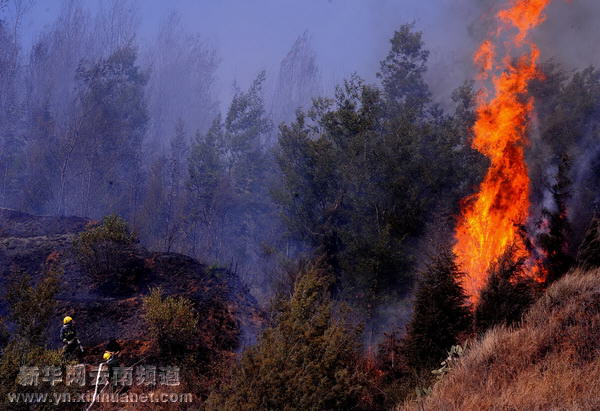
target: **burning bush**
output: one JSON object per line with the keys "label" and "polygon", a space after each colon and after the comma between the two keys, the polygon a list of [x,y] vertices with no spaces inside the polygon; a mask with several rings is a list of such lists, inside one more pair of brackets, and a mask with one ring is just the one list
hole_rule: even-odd
{"label": "burning bush", "polygon": [[121,295],[131,291],[143,275],[144,271],[143,260],[135,255],[135,247],[138,241],[137,236],[130,231],[125,221],[117,216],[113,215],[104,218],[101,224],[87,229],[78,236],[73,245],[80,263],[100,290],[114,294]]}

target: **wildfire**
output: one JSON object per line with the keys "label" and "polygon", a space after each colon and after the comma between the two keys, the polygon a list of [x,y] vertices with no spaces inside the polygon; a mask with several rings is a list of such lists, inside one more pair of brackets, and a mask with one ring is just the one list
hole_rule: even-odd
{"label": "wildfire", "polygon": [[[464,199],[455,235],[457,241],[454,248],[458,264],[467,275],[462,285],[472,301],[476,303],[480,289],[486,283],[488,267],[503,254],[509,245],[514,244],[518,250],[515,258],[528,256],[528,252],[518,231],[518,226],[526,223],[529,213],[529,178],[523,150],[527,142],[527,128],[534,101],[528,94],[528,85],[531,80],[540,76],[537,66],[539,51],[535,44],[528,40],[528,32],[544,21],[544,10],[551,0],[510,0],[509,6],[496,14],[499,27],[492,39],[484,41],[474,56],[474,61],[481,69],[480,81],[491,82],[493,94],[484,86],[479,96],[476,112],[477,118],[473,129],[474,133],[473,147],[490,159],[490,166],[477,194]],[[510,41],[500,43],[500,37],[507,32]],[[498,59],[497,52],[502,46],[505,50],[504,56]]]}

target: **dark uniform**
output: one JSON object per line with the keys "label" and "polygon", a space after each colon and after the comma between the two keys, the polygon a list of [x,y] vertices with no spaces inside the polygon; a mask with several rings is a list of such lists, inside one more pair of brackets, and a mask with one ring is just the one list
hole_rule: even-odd
{"label": "dark uniform", "polygon": [[121,347],[117,340],[115,338],[111,338],[107,344],[105,348],[105,350],[110,352],[114,354],[119,352],[121,351]]}
{"label": "dark uniform", "polygon": [[117,340],[113,336],[105,346],[105,351],[110,352],[111,356],[109,360],[106,363],[108,368],[109,374],[109,379],[113,385],[117,385],[117,381],[115,381],[115,368],[119,367],[120,365],[119,359],[118,355],[122,348],[121,347]]}
{"label": "dark uniform", "polygon": [[81,346],[76,333],[75,328],[72,323],[68,323],[63,325],[60,332],[60,337],[63,344],[63,354],[67,357],[74,357],[78,355],[82,350]]}

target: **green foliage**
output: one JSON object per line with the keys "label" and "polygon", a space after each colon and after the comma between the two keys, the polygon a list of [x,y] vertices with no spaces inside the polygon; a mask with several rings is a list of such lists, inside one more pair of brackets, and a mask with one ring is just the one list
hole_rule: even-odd
{"label": "green foliage", "polygon": [[21,366],[55,366],[62,365],[62,356],[59,350],[47,350],[46,345],[47,338],[46,331],[53,316],[56,303],[54,298],[58,290],[59,282],[59,273],[50,270],[35,286],[30,277],[20,272],[15,272],[6,292],[5,299],[9,306],[9,311],[7,319],[15,328],[9,337],[3,329],[3,337],[8,337],[8,344],[2,347],[0,359],[0,403],[4,404],[7,399],[6,393],[13,392],[31,391],[31,387],[18,386],[17,377]]}
{"label": "green foliage", "polygon": [[52,189],[53,179],[53,174],[48,170],[57,170],[59,167],[58,143],[56,135],[56,125],[47,103],[38,110],[34,110],[31,114],[31,129],[30,134],[36,138],[35,144],[28,144],[25,154],[27,166],[25,166],[22,187],[22,194],[19,206],[21,210],[37,214],[42,214],[49,201],[52,199],[53,194]]}
{"label": "green foliage", "polygon": [[334,309],[334,304],[329,295],[332,278],[328,272],[315,265],[309,268],[299,277],[289,300],[282,301],[273,325],[265,330],[256,345],[247,349],[232,373],[231,380],[209,399],[208,409],[300,409],[350,409],[356,407],[363,384],[357,372],[356,364],[359,353],[359,330],[346,325],[344,319],[339,317]]}
{"label": "green foliage", "polygon": [[118,294],[124,294],[130,291],[137,283],[144,273],[144,266],[143,261],[135,255],[135,247],[138,241],[136,234],[130,231],[125,221],[114,214],[103,218],[102,223],[87,229],[75,239],[73,245],[80,263],[99,289]]}
{"label": "green foliage", "polygon": [[107,213],[127,215],[136,211],[140,185],[141,147],[148,120],[147,108],[144,98],[144,87],[147,81],[147,77],[136,64],[137,52],[133,47],[125,47],[115,51],[109,56],[94,63],[80,66],[77,73],[77,79],[79,83],[78,98],[79,109],[81,113],[80,128],[77,132],[79,141],[76,148],[78,156],[82,161],[79,165],[87,179],[84,184],[87,194],[82,205],[82,215],[101,215]]}
{"label": "green foliage", "polygon": [[558,159],[568,155],[571,167],[564,176],[573,182],[569,190],[572,197],[568,203],[568,217],[572,227],[572,232],[569,236],[571,252],[575,251],[575,246],[583,237],[588,223],[593,216],[594,204],[597,203],[600,190],[600,153],[596,150],[600,126],[600,71],[593,67],[571,72],[554,62],[543,64],[544,79],[534,81],[531,86],[532,93],[536,100],[536,114],[538,119],[540,139],[533,139],[533,146],[529,149],[528,166],[532,180],[532,197],[535,202],[542,203],[547,185],[555,185],[554,181],[548,182],[547,170]]}
{"label": "green foliage", "polygon": [[436,375],[437,379],[440,380],[453,368],[464,353],[464,348],[460,345],[453,345],[449,351],[446,359],[440,363],[441,367],[432,371],[432,374]]}
{"label": "green foliage", "polygon": [[535,282],[526,275],[524,264],[524,258],[515,258],[515,249],[511,247],[490,268],[486,285],[481,292],[478,304],[474,314],[474,324],[477,332],[482,333],[497,324],[515,325],[520,321],[523,314],[533,303],[539,291]]}
{"label": "green foliage", "polygon": [[385,409],[391,409],[414,392],[416,386],[420,383],[419,376],[414,373],[410,368],[407,363],[403,347],[402,331],[398,329],[389,333],[384,333],[383,339],[378,345],[375,360],[375,367],[377,371],[375,378],[370,379],[371,386],[370,393],[374,398],[374,402],[378,408]]}
{"label": "green foliage", "polygon": [[319,99],[308,113],[299,113],[296,122],[281,127],[277,157],[283,180],[274,192],[289,230],[290,237],[306,241],[325,255],[345,296],[359,301],[363,307],[375,307],[382,297],[393,298],[394,293],[405,294],[411,282],[411,271],[415,252],[413,242],[422,235],[426,221],[440,208],[455,207],[482,173],[481,161],[468,146],[474,94],[468,83],[455,93],[456,113],[452,116],[446,115],[429,101],[429,93],[422,77],[428,53],[422,49],[421,33],[411,33],[410,26],[403,26],[393,39],[390,54],[382,63],[383,90],[366,84],[355,76],[336,89],[335,100]]}
{"label": "green foliage", "polygon": [[[432,370],[431,373],[435,376],[435,380],[438,381],[442,379],[456,364],[462,356],[464,352],[464,348],[460,345],[453,345],[450,349],[447,354],[447,358],[440,363],[440,368]],[[426,387],[418,386],[415,388],[416,400],[421,400],[425,397],[429,396],[433,391],[433,385],[425,386]],[[435,384],[435,381],[432,383]]]}
{"label": "green foliage", "polygon": [[543,65],[544,79],[533,82],[531,90],[536,99],[536,111],[540,117],[540,130],[543,140],[551,149],[551,155],[559,156],[565,153],[574,158],[581,154],[579,142],[587,138],[589,131],[598,126],[596,115],[600,106],[600,71],[592,67],[577,71],[570,75],[555,62],[550,62]]}
{"label": "green foliage", "polygon": [[198,334],[198,324],[199,320],[198,315],[190,300],[180,296],[164,296],[163,291],[159,288],[154,288],[150,293],[143,301],[144,319],[147,323],[149,332],[152,338],[159,349],[162,357],[166,359],[171,359],[179,357],[187,352],[189,347],[195,344]]}
{"label": "green foliage", "polygon": [[185,227],[187,223],[188,205],[188,194],[185,188],[187,160],[190,151],[187,142],[187,138],[182,121],[177,121],[175,128],[175,133],[171,141],[169,155],[161,155],[151,165],[146,181],[146,186],[143,204],[136,220],[137,225],[140,229],[141,240],[150,248],[169,252],[173,249],[182,250],[182,245],[185,241]]}
{"label": "green foliage", "polygon": [[381,63],[381,70],[378,76],[381,80],[388,101],[395,110],[401,109],[406,114],[413,118],[421,116],[425,106],[430,100],[431,94],[423,78],[427,68],[426,66],[430,51],[424,49],[424,43],[422,39],[422,32],[414,32],[414,24],[405,24],[396,31],[390,41],[391,48],[387,56]]}
{"label": "green foliage", "polygon": [[12,338],[26,343],[30,345],[40,346],[44,346],[46,338],[46,331],[55,308],[55,303],[54,296],[58,292],[59,284],[59,278],[58,274],[52,272],[47,274],[37,285],[33,285],[31,277],[21,272],[15,272],[12,279],[7,288],[5,298],[9,306],[9,314],[8,319],[15,327]]}
{"label": "green foliage", "polygon": [[187,230],[192,254],[202,256],[212,262],[235,265],[239,261],[257,261],[262,255],[262,244],[269,242],[277,235],[272,229],[276,215],[269,192],[270,182],[274,175],[273,157],[266,144],[272,125],[264,109],[263,90],[265,75],[263,71],[246,91],[236,90],[224,120],[218,115],[205,135],[197,135],[192,145],[188,165],[188,176],[186,184],[189,195]]}
{"label": "green foliage", "polygon": [[430,370],[442,361],[449,349],[460,341],[458,339],[471,331],[471,313],[466,295],[460,285],[461,278],[464,274],[460,272],[454,261],[454,256],[449,250],[443,250],[428,266],[421,275],[415,301],[413,316],[407,328],[407,334],[404,341],[404,352],[409,365],[417,370]]}
{"label": "green foliage", "polygon": [[194,219],[205,225],[209,225],[213,220],[216,214],[222,206],[219,196],[219,188],[223,183],[225,166],[223,153],[224,133],[220,115],[213,122],[210,128],[205,136],[197,135],[195,140],[192,144],[188,167],[188,175],[187,186],[190,193],[191,207]]}
{"label": "green foliage", "polygon": [[226,117],[224,126],[226,131],[225,142],[228,152],[228,157],[232,166],[239,161],[250,152],[260,152],[263,142],[264,136],[271,130],[272,126],[266,116],[262,94],[262,90],[266,75],[263,70],[257,77],[247,92],[237,91],[233,98]]}
{"label": "green foliage", "polygon": [[568,176],[570,168],[570,161],[568,155],[563,155],[560,162],[555,182],[550,188],[556,210],[551,211],[547,209],[542,210],[542,218],[545,231],[538,236],[538,241],[545,255],[544,266],[547,274],[546,283],[550,284],[560,278],[570,269],[574,262],[574,260],[569,253],[569,240],[572,234],[567,214],[567,202],[571,195],[570,190],[571,186],[571,182]]}
{"label": "green foliage", "polygon": [[[8,407],[5,409],[30,409],[31,404],[21,404],[9,403],[7,393],[32,392],[32,387],[19,385],[18,378],[20,368],[25,366],[32,367],[64,366],[61,352],[58,350],[50,350],[37,345],[33,345],[29,341],[18,338],[14,338],[4,349],[0,358],[0,406]],[[56,409],[56,405],[52,404],[40,404],[34,409]],[[50,396],[55,388],[47,386],[44,391]],[[56,387],[58,391],[71,391],[63,387]]]}

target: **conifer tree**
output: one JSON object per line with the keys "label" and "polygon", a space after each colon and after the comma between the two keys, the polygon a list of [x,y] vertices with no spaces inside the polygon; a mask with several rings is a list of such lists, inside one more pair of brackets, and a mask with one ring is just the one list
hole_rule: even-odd
{"label": "conifer tree", "polygon": [[570,165],[569,157],[565,154],[561,158],[555,182],[550,188],[556,209],[551,211],[546,208],[542,211],[543,217],[547,223],[547,231],[539,235],[539,242],[546,255],[545,263],[544,263],[547,273],[546,283],[550,284],[560,278],[570,269],[573,264],[573,257],[569,254],[568,239],[571,233],[571,230],[567,214],[567,201],[571,195],[570,190],[571,182],[568,176]]}
{"label": "conifer tree", "polygon": [[460,336],[470,331],[471,323],[471,313],[466,295],[460,284],[463,274],[456,265],[454,255],[448,250],[443,250],[427,267],[422,273],[416,295],[413,316],[408,326],[403,350],[406,356],[408,364],[416,370],[430,370],[437,365],[444,358],[451,347],[459,342]]}
{"label": "conifer tree", "polygon": [[474,314],[474,325],[477,332],[481,333],[495,325],[499,324],[514,325],[520,320],[524,312],[535,300],[536,288],[534,281],[527,277],[524,272],[525,258],[514,258],[515,248],[511,246],[489,270],[487,284],[481,292],[478,304]]}

